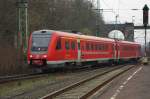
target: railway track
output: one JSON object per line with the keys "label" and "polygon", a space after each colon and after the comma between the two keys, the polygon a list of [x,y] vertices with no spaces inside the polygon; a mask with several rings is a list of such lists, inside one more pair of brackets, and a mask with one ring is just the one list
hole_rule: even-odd
{"label": "railway track", "polygon": [[[39,78],[44,76],[48,76],[49,73],[43,73],[39,72],[41,73],[38,72],[36,73],[23,74],[12,76],[6,76],[2,77],[4,76],[0,77],[0,84],[7,83],[7,82],[16,81],[28,79]],[[74,68],[76,71],[88,69],[91,69],[87,67],[90,67],[92,65],[88,65],[83,67],[78,68]],[[68,71],[66,68],[66,72],[68,72],[70,70],[73,72],[71,68],[68,68]],[[62,73],[65,71],[57,71]],[[53,70],[52,73],[54,72]]]}
{"label": "railway track", "polygon": [[58,90],[54,92],[50,93],[45,96],[44,96],[39,99],[68,99],[66,98],[75,99],[85,99],[91,96],[97,91],[101,89],[102,87],[106,85],[120,75],[124,73],[134,67],[134,65],[130,65],[130,66],[117,67],[112,69],[96,75],[87,79],[85,79],[81,81],[75,83],[64,88]]}
{"label": "railway track", "polygon": [[[50,74],[48,73],[32,73],[28,74],[23,74],[12,76],[6,76],[2,77],[4,76],[0,77],[0,84],[2,84],[13,81],[16,81],[28,79],[38,78],[42,77],[47,76]],[[76,68],[76,71],[80,70],[78,69],[82,70],[86,68],[89,69],[86,67],[82,67],[84,68]],[[60,71],[62,74],[63,72],[64,71]],[[67,70],[66,70],[67,72],[69,71]],[[51,72],[50,71],[50,73],[51,73]],[[57,72],[56,71],[56,73],[57,73]],[[59,71],[58,71],[58,72],[59,72]]]}
{"label": "railway track", "polygon": [[47,75],[49,74],[35,73],[31,73],[29,74],[25,74],[12,76],[0,77],[0,84],[2,84],[13,81],[16,81],[28,79],[39,78]]}
{"label": "railway track", "polygon": [[[48,73],[32,73],[28,74],[23,74],[12,76],[6,76],[2,77],[4,76],[0,77],[0,84],[2,84],[13,81],[16,81],[28,79],[39,78],[44,76],[48,76]],[[88,66],[86,67],[78,68],[76,68],[76,71],[86,69],[84,68],[90,69],[88,68],[87,67],[90,67]],[[67,72],[69,71],[67,70],[66,70]],[[58,70],[58,72],[59,72],[59,71]],[[62,74],[62,71],[61,72]]]}
{"label": "railway track", "polygon": [[[0,84],[2,84],[13,81],[16,81],[28,79],[39,78],[44,76],[48,76],[48,73],[43,73],[39,72],[41,73],[35,73],[23,74],[11,76],[4,76],[0,77]],[[76,71],[83,70],[86,68],[86,69],[90,69],[86,67],[89,67],[90,66],[85,66],[85,67],[77,68],[75,68]],[[64,71],[60,71],[61,73]],[[68,69],[71,70],[73,72],[70,68]],[[68,72],[67,68],[66,71]],[[59,72],[59,71],[58,70],[58,72]]]}

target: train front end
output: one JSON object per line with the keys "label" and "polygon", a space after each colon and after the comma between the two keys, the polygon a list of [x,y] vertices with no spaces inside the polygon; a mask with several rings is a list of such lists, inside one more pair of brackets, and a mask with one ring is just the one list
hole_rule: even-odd
{"label": "train front end", "polygon": [[51,36],[51,31],[42,30],[40,31],[36,31],[31,34],[29,39],[28,50],[27,54],[28,64],[32,65],[33,66],[40,67],[44,65],[47,65],[48,54],[49,46],[51,38],[52,34]]}

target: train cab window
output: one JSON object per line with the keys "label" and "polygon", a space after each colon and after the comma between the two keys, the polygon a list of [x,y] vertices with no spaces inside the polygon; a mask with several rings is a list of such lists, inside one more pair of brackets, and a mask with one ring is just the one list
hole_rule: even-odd
{"label": "train cab window", "polygon": [[73,42],[75,41],[71,42],[71,46],[72,50],[75,50],[75,42]]}
{"label": "train cab window", "polygon": [[65,41],[65,46],[66,50],[67,50],[71,49],[69,47],[69,41]]}
{"label": "train cab window", "polygon": [[32,35],[32,42],[30,43],[32,43],[31,47],[31,51],[36,52],[47,51],[49,46],[50,41],[51,43],[51,38],[52,36],[50,32],[45,32],[47,33],[42,34],[39,32],[33,32]]}
{"label": "train cab window", "polygon": [[60,38],[57,40],[56,49],[57,50],[61,49],[61,40]]}

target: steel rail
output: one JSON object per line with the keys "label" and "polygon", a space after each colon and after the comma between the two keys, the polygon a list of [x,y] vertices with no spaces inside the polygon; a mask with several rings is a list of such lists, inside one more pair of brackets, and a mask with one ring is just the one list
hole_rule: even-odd
{"label": "steel rail", "polygon": [[79,98],[82,99],[86,99],[93,95],[95,93],[103,87],[112,81],[119,76],[133,68],[133,67],[134,66],[130,67],[117,74],[105,81],[101,84],[99,85],[95,88],[90,91],[81,97]]}
{"label": "steel rail", "polygon": [[[115,70],[117,70],[124,67],[125,66],[120,66],[115,68],[114,68],[110,70],[104,72],[96,75],[87,79],[85,79],[81,81],[80,81],[68,86],[61,89],[48,94],[40,98],[41,99],[51,99],[59,95],[64,93],[65,92],[70,90],[86,82],[91,81],[91,80],[104,75]],[[83,99],[85,96],[82,98]],[[133,66],[132,65],[132,67],[133,67]],[[88,96],[88,95],[87,94],[87,96]]]}
{"label": "steel rail", "polygon": [[47,75],[48,74],[36,73],[33,73],[29,74],[25,74],[13,76],[1,77],[0,78],[0,84],[9,83],[7,82],[15,81],[28,79],[39,78]]}
{"label": "steel rail", "polygon": [[[29,79],[42,77],[44,75],[49,75],[45,73],[30,73],[28,74],[23,74],[11,76],[0,76],[0,84],[7,83],[8,82],[20,80]],[[78,69],[82,69],[86,67],[80,67],[82,68],[76,68]],[[86,68],[89,67],[88,65]]]}

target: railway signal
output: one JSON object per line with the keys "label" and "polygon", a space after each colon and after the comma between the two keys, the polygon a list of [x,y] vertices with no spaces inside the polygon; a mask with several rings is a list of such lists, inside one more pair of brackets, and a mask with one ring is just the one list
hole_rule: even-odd
{"label": "railway signal", "polygon": [[147,35],[146,31],[148,23],[148,21],[149,9],[147,5],[145,3],[145,6],[143,8],[143,23],[145,30],[145,58],[147,56],[146,53],[146,33]]}
{"label": "railway signal", "polygon": [[145,27],[148,25],[148,21],[149,13],[149,9],[147,5],[146,4],[143,8],[143,23]]}

